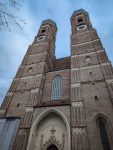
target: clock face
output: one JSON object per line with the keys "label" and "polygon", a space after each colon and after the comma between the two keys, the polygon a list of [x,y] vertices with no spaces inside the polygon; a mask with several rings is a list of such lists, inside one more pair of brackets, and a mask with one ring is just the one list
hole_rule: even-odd
{"label": "clock face", "polygon": [[45,35],[42,35],[37,37],[37,41],[40,41],[44,39],[45,37]]}
{"label": "clock face", "polygon": [[77,30],[84,30],[86,28],[86,24],[82,24],[77,26]]}

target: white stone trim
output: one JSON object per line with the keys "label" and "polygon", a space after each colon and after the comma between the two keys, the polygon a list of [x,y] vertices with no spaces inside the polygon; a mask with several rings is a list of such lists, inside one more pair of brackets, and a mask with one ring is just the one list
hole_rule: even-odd
{"label": "white stone trim", "polygon": [[[100,67],[100,63],[99,65],[88,66],[82,67],[79,68],[81,71],[82,69],[93,68]],[[77,70],[78,68],[74,68],[70,69],[73,71],[73,70]]]}
{"label": "white stone trim", "polygon": [[48,44],[48,42],[42,42],[44,43],[32,44],[32,46],[39,45],[43,45],[41,44],[45,45],[43,44]]}
{"label": "white stone trim", "polygon": [[82,56],[85,56],[86,54],[86,56],[90,54],[96,54],[96,50],[95,52],[86,53],[82,54],[84,53],[81,54],[71,56],[73,57]]}
{"label": "white stone trim", "polygon": [[106,51],[103,49],[101,50],[95,51],[98,53]]}
{"label": "white stone trim", "polygon": [[83,107],[83,106],[82,102],[72,102],[72,107]]}
{"label": "white stone trim", "polygon": [[74,83],[76,84],[71,84],[72,87],[80,87],[81,85],[81,83]]}
{"label": "white stone trim", "polygon": [[90,43],[97,41],[100,41],[100,39],[96,39],[94,40],[82,43],[78,43],[73,45],[70,46],[73,47],[76,45],[82,45]]}
{"label": "white stone trim", "polygon": [[71,72],[73,71],[80,70],[80,68],[73,68],[72,67]]}
{"label": "white stone trim", "polygon": [[4,114],[6,110],[7,109],[0,109],[0,114]]}
{"label": "white stone trim", "polygon": [[72,70],[70,69],[65,69],[63,70],[58,70],[50,72],[45,73],[48,74],[49,74],[57,72],[65,72],[63,71]]}
{"label": "white stone trim", "polygon": [[92,52],[84,53],[71,56],[71,58],[73,58],[79,56],[83,56],[87,55],[85,56],[92,54],[101,53],[99,52],[104,52],[104,48],[103,50],[100,50]]}
{"label": "white stone trim", "polygon": [[79,128],[81,127],[78,128],[74,128],[73,131],[74,133],[79,134],[86,133],[85,128]]}
{"label": "white stone trim", "polygon": [[14,80],[19,80],[19,78],[15,78],[12,80],[16,81]]}
{"label": "white stone trim", "polygon": [[26,112],[33,112],[34,110],[34,108],[32,107],[26,107],[25,113]]}
{"label": "white stone trim", "polygon": [[107,79],[106,82],[109,83],[113,83],[113,79]]}
{"label": "white stone trim", "polygon": [[110,62],[106,62],[108,63],[102,63],[101,66],[106,66],[110,64]]}
{"label": "white stone trim", "polygon": [[20,78],[21,79],[26,79],[33,78],[33,76],[29,76]]}
{"label": "white stone trim", "polygon": [[20,65],[19,68],[20,70],[20,68],[24,68],[24,65]]}
{"label": "white stone trim", "polygon": [[78,56],[79,55],[75,55],[71,56],[71,58],[74,58]]}
{"label": "white stone trim", "polygon": [[110,65],[110,62],[106,62],[108,63],[104,63],[96,65],[91,66],[87,66],[76,68],[72,68],[71,71],[77,70],[81,69],[79,70],[90,68],[96,68],[97,67]]}
{"label": "white stone trim", "polygon": [[12,96],[14,92],[7,92],[6,96]]}
{"label": "white stone trim", "polygon": [[71,35],[71,37],[75,37],[73,36],[77,35],[90,32],[94,30],[89,30],[81,33],[76,33],[75,35]]}
{"label": "white stone trim", "polygon": [[31,93],[38,93],[39,89],[40,88],[35,88],[37,89],[31,89]]}

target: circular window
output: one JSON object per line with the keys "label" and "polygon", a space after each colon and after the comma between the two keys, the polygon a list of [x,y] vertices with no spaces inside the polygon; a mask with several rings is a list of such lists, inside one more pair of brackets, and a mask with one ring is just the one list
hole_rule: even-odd
{"label": "circular window", "polygon": [[37,41],[43,40],[45,37],[45,35],[42,35],[37,37]]}
{"label": "circular window", "polygon": [[77,26],[77,30],[82,30],[86,28],[86,24],[82,24]]}

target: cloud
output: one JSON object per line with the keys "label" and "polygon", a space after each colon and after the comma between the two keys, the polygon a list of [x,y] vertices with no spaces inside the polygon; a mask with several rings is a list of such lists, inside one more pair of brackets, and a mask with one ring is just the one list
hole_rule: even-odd
{"label": "cloud", "polygon": [[10,33],[6,31],[2,31],[0,35],[0,42],[1,40],[0,49],[0,53],[1,51],[0,58],[0,104],[3,99],[10,85],[12,80],[15,75],[20,64],[26,52],[29,45],[33,42],[34,38],[37,34],[37,33],[42,21],[49,18],[55,21],[58,27],[58,31],[56,39],[56,56],[57,58],[69,56],[70,54],[70,39],[71,29],[70,18],[74,10],[76,10],[82,8],[89,12],[90,17],[93,27],[96,28],[100,38],[105,48],[109,58],[112,62],[113,64],[113,48],[112,44],[113,38],[113,8],[113,1],[109,0],[109,2],[105,0],[101,0],[97,1],[93,0],[81,0],[77,1],[73,0],[42,0],[33,0],[35,1],[29,0],[30,1],[25,0],[23,4],[21,11],[17,14],[21,17],[26,20],[26,24],[27,25],[23,26],[23,30],[17,29],[19,28],[12,27],[12,32]]}

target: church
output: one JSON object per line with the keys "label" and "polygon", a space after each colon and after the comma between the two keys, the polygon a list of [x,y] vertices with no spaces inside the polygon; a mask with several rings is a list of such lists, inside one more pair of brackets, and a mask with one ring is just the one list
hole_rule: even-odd
{"label": "church", "polygon": [[0,111],[0,150],[113,150],[113,68],[102,45],[101,41],[96,31],[91,24],[88,12],[82,9],[74,11],[70,19],[71,23],[70,48],[70,56],[68,57],[57,59],[55,57],[55,45],[57,29],[57,25],[53,20],[49,19],[42,21],[38,33],[35,37],[33,43],[30,45],[16,74],[1,106]]}

